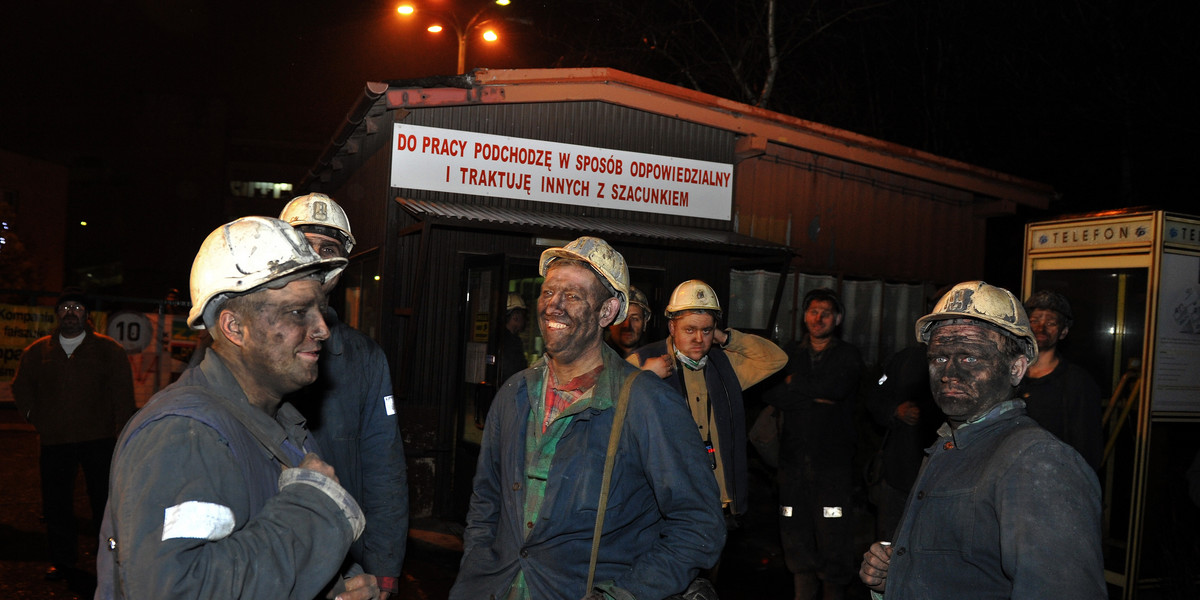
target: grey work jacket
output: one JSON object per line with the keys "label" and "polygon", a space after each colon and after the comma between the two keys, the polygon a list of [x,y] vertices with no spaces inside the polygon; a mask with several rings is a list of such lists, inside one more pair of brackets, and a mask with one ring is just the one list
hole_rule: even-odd
{"label": "grey work jacket", "polygon": [[913,487],[893,547],[884,596],[887,600],[1047,598],[1078,600],[1106,598],[1101,547],[1101,493],[1096,475],[1077,452],[1048,433],[1025,414],[1023,402],[1009,401],[997,406],[980,420],[952,430],[945,425]]}
{"label": "grey work jacket", "polygon": [[110,497],[101,530],[97,562],[98,586],[96,598],[235,598],[312,600],[336,577],[351,544],[362,531],[364,520],[358,505],[336,482],[308,469],[286,468],[281,458],[295,466],[307,451],[316,451],[299,413],[286,402],[273,419],[252,406],[217,354],[210,351],[199,366],[188,370],[180,380],[160,392],[129,422],[117,443],[110,479]]}

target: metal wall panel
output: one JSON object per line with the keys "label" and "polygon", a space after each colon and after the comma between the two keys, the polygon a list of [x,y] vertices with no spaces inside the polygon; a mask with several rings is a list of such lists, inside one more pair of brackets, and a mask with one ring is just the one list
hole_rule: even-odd
{"label": "metal wall panel", "polygon": [[980,276],[984,265],[985,219],[975,213],[974,200],[969,193],[784,146],[770,145],[766,154],[740,162],[735,169],[735,231],[797,248],[801,255],[795,265],[802,271],[835,274],[848,277],[909,281],[951,282]]}

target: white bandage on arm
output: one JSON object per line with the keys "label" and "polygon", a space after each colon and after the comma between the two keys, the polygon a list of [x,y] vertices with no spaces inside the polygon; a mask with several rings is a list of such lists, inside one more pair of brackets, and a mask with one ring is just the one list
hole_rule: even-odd
{"label": "white bandage on arm", "polygon": [[219,504],[196,501],[188,501],[165,509],[162,540],[185,538],[190,539],[204,539],[212,541],[223,539],[233,532],[235,525],[235,517],[231,508]]}

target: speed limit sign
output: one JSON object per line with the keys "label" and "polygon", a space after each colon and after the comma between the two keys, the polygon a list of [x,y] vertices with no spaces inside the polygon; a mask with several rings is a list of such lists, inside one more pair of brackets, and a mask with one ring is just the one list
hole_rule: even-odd
{"label": "speed limit sign", "polygon": [[106,334],[121,344],[128,353],[139,353],[153,342],[153,325],[145,314],[131,311],[121,311],[109,317]]}

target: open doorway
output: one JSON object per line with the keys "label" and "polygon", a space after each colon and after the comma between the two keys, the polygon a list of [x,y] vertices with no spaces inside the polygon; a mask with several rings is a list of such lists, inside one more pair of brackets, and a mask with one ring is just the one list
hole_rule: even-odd
{"label": "open doorway", "polygon": [[[522,369],[540,357],[543,345],[535,320],[536,301],[541,282],[534,260],[495,254],[465,257],[461,287],[464,300],[460,330],[461,355],[459,389],[456,401],[456,433],[454,479],[452,494],[455,518],[464,519],[470,497],[471,486],[488,411],[496,393],[515,367],[504,368],[504,364],[520,363]],[[522,326],[509,328],[510,305],[523,304],[526,315]]]}

